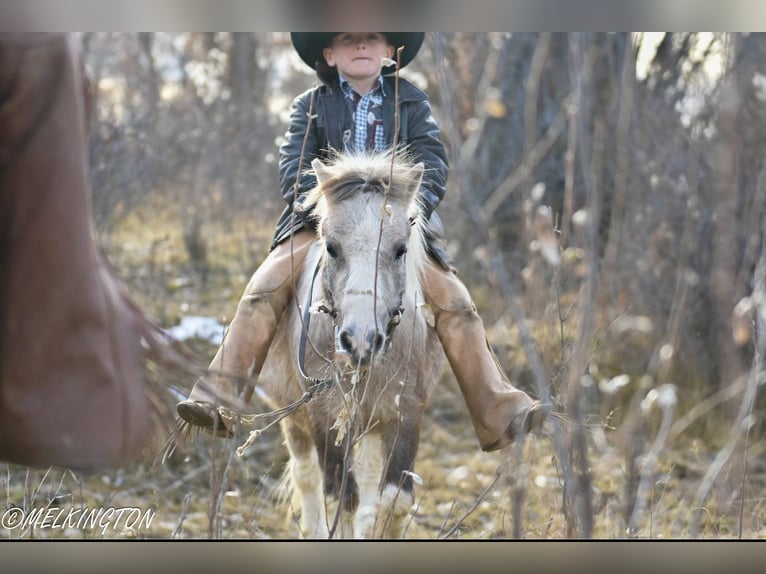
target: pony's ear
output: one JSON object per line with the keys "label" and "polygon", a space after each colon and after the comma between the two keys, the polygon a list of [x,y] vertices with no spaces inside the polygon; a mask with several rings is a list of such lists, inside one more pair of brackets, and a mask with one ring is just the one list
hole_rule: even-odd
{"label": "pony's ear", "polygon": [[312,160],[311,165],[316,176],[318,183],[321,184],[330,179],[331,175],[330,172],[324,164],[317,158]]}
{"label": "pony's ear", "polygon": [[419,162],[413,166],[411,171],[413,184],[411,190],[410,190],[412,194],[416,194],[422,182],[425,167],[423,162]]}

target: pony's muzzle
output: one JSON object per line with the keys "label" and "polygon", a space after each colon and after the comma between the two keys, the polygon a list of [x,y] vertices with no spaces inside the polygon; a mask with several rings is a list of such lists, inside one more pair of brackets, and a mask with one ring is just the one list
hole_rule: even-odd
{"label": "pony's muzzle", "polygon": [[374,355],[378,355],[382,352],[385,342],[385,334],[376,329],[355,329],[352,325],[341,331],[338,336],[338,349],[343,353],[347,354],[354,366],[367,366]]}

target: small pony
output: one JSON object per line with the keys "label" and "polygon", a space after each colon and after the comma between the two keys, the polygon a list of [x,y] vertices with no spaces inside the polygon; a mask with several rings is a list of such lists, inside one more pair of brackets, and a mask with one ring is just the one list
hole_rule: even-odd
{"label": "small pony", "polygon": [[[384,537],[401,538],[413,501],[414,464],[424,407],[444,365],[444,354],[420,307],[424,302],[419,275],[426,261],[425,224],[417,198],[424,168],[422,163],[414,164],[405,155],[388,153],[339,154],[328,165],[314,159],[312,165],[318,184],[307,196],[302,209],[312,209],[318,224],[319,237],[306,256],[301,277],[297,280],[295,300],[282,320],[261,377],[266,403],[279,410],[311,395],[311,399],[280,422],[290,455],[288,478],[300,501],[300,527],[305,538],[352,537],[357,538]],[[325,495],[334,495],[339,502],[335,513],[327,513]]]}

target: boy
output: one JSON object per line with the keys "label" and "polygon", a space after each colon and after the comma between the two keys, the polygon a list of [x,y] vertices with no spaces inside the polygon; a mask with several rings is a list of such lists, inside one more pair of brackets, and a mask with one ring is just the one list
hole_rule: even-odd
{"label": "boy", "polygon": [[[253,392],[251,377],[260,371],[281,316],[293,296],[293,273],[299,273],[304,257],[316,235],[310,215],[293,213],[293,204],[317,183],[314,177],[304,172],[314,158],[326,158],[331,150],[384,150],[392,145],[394,125],[394,78],[385,75],[395,70],[393,66],[383,67],[384,60],[396,57],[395,46],[403,46],[400,68],[405,66],[417,55],[425,33],[291,33],[292,44],[304,62],[314,69],[323,84],[295,98],[286,138],[280,149],[280,185],[287,205],[278,223],[270,253],[249,282],[225,338],[206,374],[196,383],[188,399],[178,404],[178,414],[187,422],[224,437],[231,437],[238,395],[248,402]],[[507,445],[520,435],[540,426],[550,410],[510,384],[488,346],[482,322],[468,292],[449,264],[449,256],[440,244],[441,223],[434,211],[444,194],[448,168],[446,153],[426,94],[407,81],[399,79],[400,124],[398,143],[426,166],[419,197],[433,232],[427,243],[431,257],[423,283],[424,296],[434,312],[436,330],[463,395],[482,449],[489,452]],[[297,199],[295,195],[296,178],[300,178]]]}

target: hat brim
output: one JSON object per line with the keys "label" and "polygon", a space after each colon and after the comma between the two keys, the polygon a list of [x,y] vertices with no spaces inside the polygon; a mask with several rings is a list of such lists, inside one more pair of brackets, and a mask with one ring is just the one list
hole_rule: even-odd
{"label": "hat brim", "polygon": [[[324,61],[323,51],[325,47],[329,46],[332,40],[340,32],[291,32],[291,40],[296,51],[303,61],[310,67],[316,70],[316,63]],[[425,32],[382,32],[395,50],[404,45],[399,66],[403,68],[412,61],[420,49],[424,40]],[[382,69],[383,75],[395,72],[395,66],[387,66]],[[393,58],[396,59],[396,51]]]}

